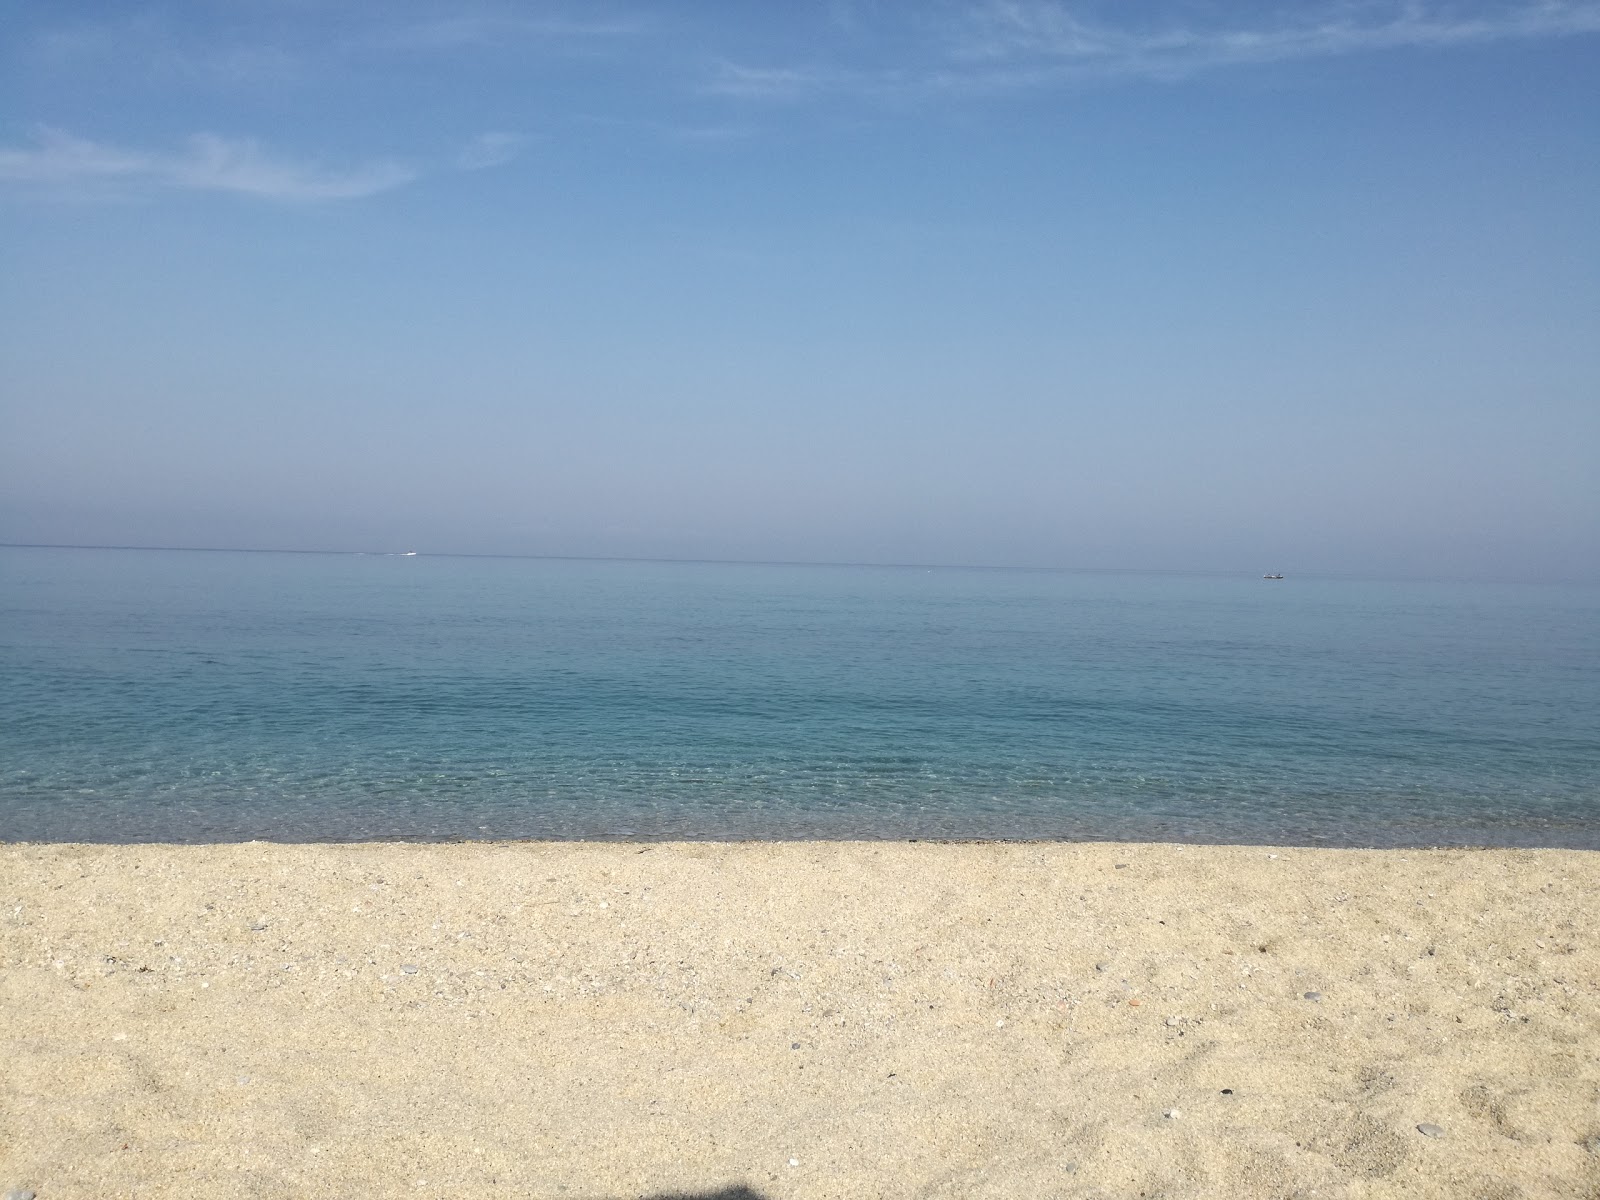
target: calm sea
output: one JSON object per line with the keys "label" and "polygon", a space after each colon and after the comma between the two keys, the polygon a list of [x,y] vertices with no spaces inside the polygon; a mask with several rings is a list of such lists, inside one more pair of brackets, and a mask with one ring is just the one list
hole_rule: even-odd
{"label": "calm sea", "polygon": [[1373,845],[1600,846],[1600,588],[1028,571],[0,548],[0,839],[93,841],[406,838],[1076,838]]}

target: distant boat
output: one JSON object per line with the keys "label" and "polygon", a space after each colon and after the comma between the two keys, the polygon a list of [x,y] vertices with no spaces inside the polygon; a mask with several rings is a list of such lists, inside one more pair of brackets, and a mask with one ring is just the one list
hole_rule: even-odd
{"label": "distant boat", "polygon": [[1283,580],[1285,576],[1280,573],[1276,574],[1268,573],[1261,578],[1268,580]]}
{"label": "distant boat", "polygon": [[412,557],[417,555],[417,551],[408,551],[406,552],[401,552],[399,556],[408,557]]}

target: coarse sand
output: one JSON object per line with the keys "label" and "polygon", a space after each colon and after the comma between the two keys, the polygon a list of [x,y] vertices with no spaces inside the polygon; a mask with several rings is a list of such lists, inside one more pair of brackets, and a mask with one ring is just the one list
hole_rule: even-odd
{"label": "coarse sand", "polygon": [[0,1194],[75,1197],[557,1197],[596,1200],[675,1195],[772,1200],[813,1197],[1448,1197],[1452,1200],[1600,1196],[1600,853],[1547,850],[1350,850],[1156,845],[785,842],[754,844],[524,843],[180,846],[0,845]]}

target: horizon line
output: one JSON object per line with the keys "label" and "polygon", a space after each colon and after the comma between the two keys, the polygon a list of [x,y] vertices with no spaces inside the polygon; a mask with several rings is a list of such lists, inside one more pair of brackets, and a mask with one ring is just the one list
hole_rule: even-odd
{"label": "horizon line", "polygon": [[[58,543],[0,542],[0,549],[60,549],[118,551],[450,558],[540,561],[642,563],[704,565],[811,567],[917,570],[1006,571],[1183,576],[1188,575],[1231,578],[1249,574],[1243,569],[1197,569],[1114,567],[998,565],[989,564],[767,559],[689,558],[646,556],[329,549],[208,546],[170,546]],[[1600,580],[1577,578],[1438,576],[1398,576],[1311,570],[1295,573],[1298,578],[1356,581],[1478,583],[1532,583],[1595,586]]]}

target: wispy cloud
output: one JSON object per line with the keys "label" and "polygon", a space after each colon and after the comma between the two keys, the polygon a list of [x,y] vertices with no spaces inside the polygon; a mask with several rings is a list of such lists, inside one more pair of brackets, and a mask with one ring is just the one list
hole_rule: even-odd
{"label": "wispy cloud", "polygon": [[202,86],[245,87],[258,86],[281,87],[296,83],[302,75],[302,54],[272,38],[223,36],[207,39],[179,29],[155,10],[127,6],[93,19],[82,16],[37,29],[16,42],[18,54],[53,74],[70,75],[87,71]]}
{"label": "wispy cloud", "polygon": [[705,84],[703,90],[711,94],[758,99],[793,99],[841,81],[846,77],[829,75],[813,69],[749,67],[726,61],[719,63],[711,78]]}
{"label": "wispy cloud", "polygon": [[230,140],[210,135],[198,135],[189,139],[187,153],[164,164],[167,177],[178,186],[198,189],[229,191],[278,200],[307,201],[359,198],[395,188],[415,179],[415,171],[395,163],[379,162],[343,169],[329,169],[281,160],[264,153],[253,141]]}
{"label": "wispy cloud", "polygon": [[167,189],[229,192],[278,201],[309,202],[358,198],[398,187],[415,179],[415,171],[395,163],[372,163],[340,170],[287,160],[264,151],[256,142],[200,133],[188,139],[181,150],[163,154],[111,146],[54,129],[40,129],[29,146],[0,147],[0,180],[33,185]]}
{"label": "wispy cloud", "polygon": [[573,19],[554,17],[526,17],[502,15],[468,14],[397,25],[369,34],[370,43],[387,49],[422,51],[440,51],[479,46],[511,45],[532,40],[582,39],[601,39],[636,36],[646,31],[646,23],[632,18],[609,18]]}
{"label": "wispy cloud", "polygon": [[880,47],[886,40],[900,47],[892,64],[869,62],[823,66],[761,65],[720,61],[703,85],[706,92],[750,100],[792,100],[814,94],[854,92],[898,97],[1045,86],[1098,79],[1143,78],[1172,80],[1227,67],[1405,49],[1445,48],[1501,41],[1551,39],[1600,33],[1600,0],[1494,0],[1469,6],[1444,0],[1335,0],[1319,6],[1291,3],[1260,9],[1251,23],[1193,23],[1194,6],[1140,7],[1137,17],[1117,3],[1096,8],[1119,15],[1112,20],[1092,15],[1089,4],[1057,0],[963,0],[925,11],[915,23],[874,29]]}
{"label": "wispy cloud", "polygon": [[755,131],[750,125],[657,125],[657,131],[663,140],[679,143],[709,145],[730,143],[746,140],[754,136]]}
{"label": "wispy cloud", "polygon": [[982,76],[984,66],[1032,66],[1085,74],[1172,76],[1226,66],[1407,48],[1445,47],[1502,40],[1562,37],[1600,32],[1600,4],[1590,0],[1545,0],[1483,7],[1471,12],[1413,1],[1387,5],[1345,3],[1319,9],[1291,6],[1281,18],[1244,26],[1199,27],[1171,22],[1137,28],[1113,26],[1079,16],[1080,10],[1059,0],[987,0],[969,8],[951,28],[952,59]]}
{"label": "wispy cloud", "polygon": [[575,128],[598,131],[610,131],[626,135],[643,135],[663,143],[684,146],[714,147],[747,141],[759,134],[759,127],[748,122],[720,123],[685,122],[648,118],[623,117],[590,113],[574,118],[570,124]]}
{"label": "wispy cloud", "polygon": [[470,171],[487,169],[508,164],[518,156],[528,140],[525,135],[507,132],[484,132],[473,137],[457,155],[456,162],[458,169]]}
{"label": "wispy cloud", "polygon": [[224,5],[223,20],[184,21],[159,6],[111,5],[100,16],[66,16],[15,36],[17,54],[55,72],[109,70],[131,77],[234,90],[313,86],[358,64],[503,49],[514,53],[588,51],[607,44],[623,45],[655,26],[626,12],[602,13],[590,8],[573,15],[476,10],[465,0],[424,0],[416,4],[287,4]]}

